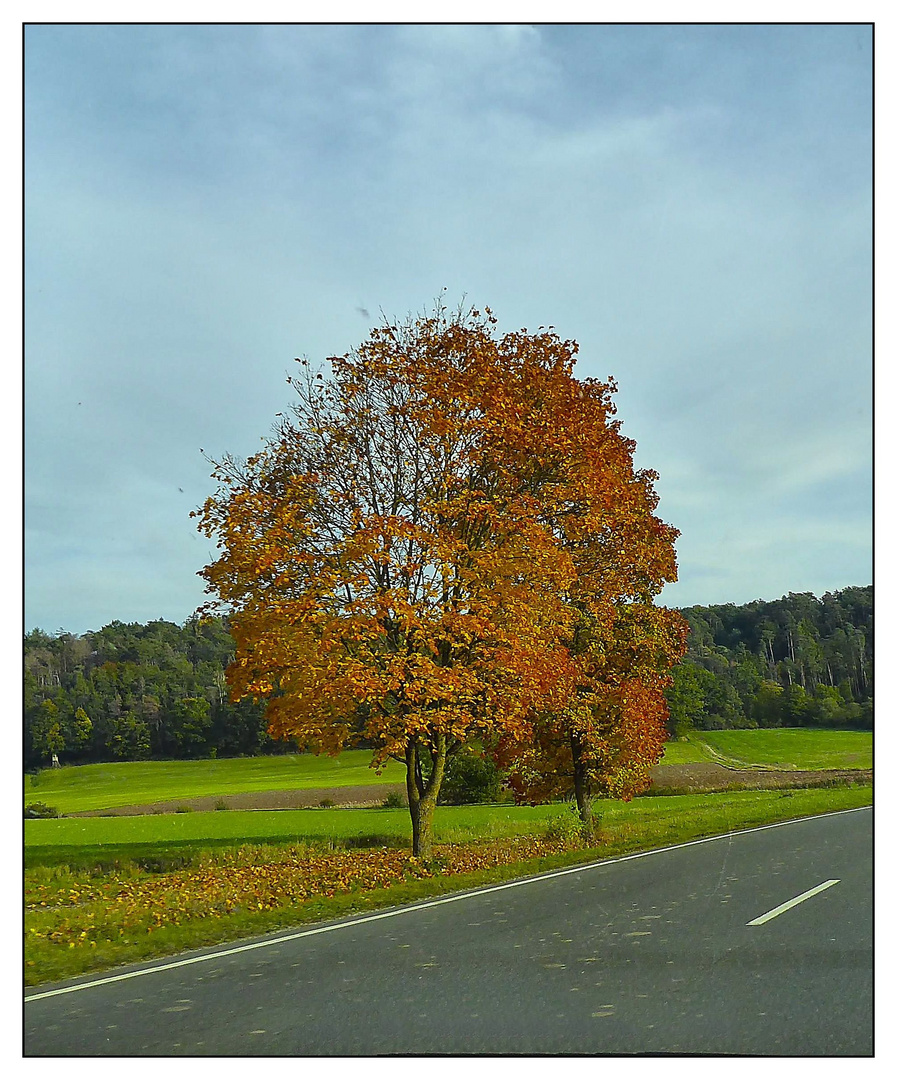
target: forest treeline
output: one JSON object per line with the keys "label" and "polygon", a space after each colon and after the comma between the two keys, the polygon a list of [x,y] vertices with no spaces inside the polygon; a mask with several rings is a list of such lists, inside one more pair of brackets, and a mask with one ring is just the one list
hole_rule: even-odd
{"label": "forest treeline", "polygon": [[[26,770],[48,765],[55,754],[61,764],[154,758],[222,757],[292,752],[296,746],[274,740],[267,734],[263,703],[229,701],[224,673],[235,652],[225,621],[191,619],[181,625],[159,619],[145,624],[116,622],[81,635],[33,630],[25,636],[24,761]],[[689,625],[688,654],[673,671],[673,684],[667,691],[672,735],[696,729],[813,726],[873,728],[873,587],[849,587],[817,598],[809,593],[792,593],[776,601],[680,608]]]}
{"label": "forest treeline", "polygon": [[667,691],[670,731],[676,735],[691,728],[706,729],[820,726],[872,729],[873,723],[873,586],[848,588],[816,598],[812,593],[793,593],[774,601],[679,608],[689,624],[688,650],[683,662],[673,670],[673,685]]}
{"label": "forest treeline", "polygon": [[294,751],[296,747],[273,741],[267,734],[263,705],[246,700],[234,705],[229,699],[224,673],[234,656],[234,642],[223,620],[189,620],[182,626],[160,619],[145,624],[113,622],[99,630],[76,635],[61,631],[52,636],[37,628],[25,636],[24,757],[26,769],[49,764],[55,752],[61,764],[157,758],[223,757]]}

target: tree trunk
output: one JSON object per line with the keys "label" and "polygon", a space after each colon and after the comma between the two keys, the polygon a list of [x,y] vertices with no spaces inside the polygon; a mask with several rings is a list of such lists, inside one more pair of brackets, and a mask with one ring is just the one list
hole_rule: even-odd
{"label": "tree trunk", "polygon": [[441,735],[436,738],[436,752],[432,756],[432,770],[428,777],[424,777],[421,759],[421,744],[415,739],[410,739],[406,748],[406,784],[412,827],[412,855],[428,859],[432,853],[432,824],[438,796],[445,772],[447,750],[445,737]]}
{"label": "tree trunk", "polygon": [[585,844],[590,845],[596,841],[596,829],[592,809],[590,784],[585,764],[583,760],[583,748],[580,738],[575,732],[571,732],[571,749],[573,761],[574,779],[574,791],[581,823],[583,840]]}
{"label": "tree trunk", "polygon": [[424,798],[413,801],[409,798],[409,807],[412,823],[412,855],[428,859],[432,853],[432,823],[435,804],[431,801]]}

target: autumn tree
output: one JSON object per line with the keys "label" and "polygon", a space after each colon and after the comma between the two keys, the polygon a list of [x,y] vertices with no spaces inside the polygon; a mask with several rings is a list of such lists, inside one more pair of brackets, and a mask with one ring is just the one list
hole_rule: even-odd
{"label": "autumn tree", "polygon": [[670,673],[686,651],[688,625],[680,615],[653,603],[665,584],[677,579],[674,543],[679,532],[657,518],[656,472],[634,468],[635,442],[622,436],[618,422],[608,420],[607,404],[591,392],[593,384],[569,381],[575,404],[560,414],[574,418],[580,446],[566,449],[562,477],[554,485],[549,513],[557,554],[570,560],[572,574],[562,596],[567,618],[557,629],[563,668],[547,710],[531,712],[529,720],[499,741],[496,759],[510,772],[510,785],[520,801],[540,801],[553,796],[574,795],[586,842],[596,839],[591,800],[596,794],[628,800],[650,785],[650,769],[662,756],[669,714],[664,691],[671,682]]}
{"label": "autumn tree", "polygon": [[[201,531],[218,542],[219,556],[202,571],[214,607],[226,610],[237,653],[226,674],[233,699],[265,699],[271,734],[330,755],[361,741],[374,747],[373,765],[395,758],[405,763],[414,853],[426,856],[431,849],[433,812],[448,763],[464,744],[519,746],[534,732],[533,717],[560,715],[580,691],[576,673],[587,665],[573,644],[582,623],[594,639],[623,598],[647,605],[658,581],[675,576],[672,543],[676,533],[653,516],[652,475],[633,470],[631,441],[623,438],[613,417],[613,384],[573,377],[577,344],[560,339],[551,328],[497,335],[494,315],[473,310],[450,313],[440,304],[432,313],[377,327],[357,350],[331,359],[328,375],[301,364],[294,406],[259,453],[243,462],[229,456],[213,464],[218,490],[198,513]],[[615,681],[633,731],[638,727],[637,693],[650,694],[653,682],[630,686]],[[586,694],[584,708],[599,708]]]}
{"label": "autumn tree", "polygon": [[498,744],[496,758],[510,772],[509,783],[518,801],[541,802],[554,797],[575,797],[584,841],[591,844],[598,836],[592,803],[596,795],[628,800],[650,785],[650,769],[662,756],[667,730],[668,709],[664,691],[671,681],[669,672],[684,654],[687,626],[677,614],[642,600],[618,600],[580,606],[568,652],[569,673],[564,693],[557,695],[559,704],[543,713],[531,715],[529,728],[521,728]]}

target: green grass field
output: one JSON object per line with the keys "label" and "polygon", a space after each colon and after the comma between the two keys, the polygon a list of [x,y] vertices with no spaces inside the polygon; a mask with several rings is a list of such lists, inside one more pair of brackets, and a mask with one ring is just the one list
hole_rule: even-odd
{"label": "green grass field", "polygon": [[[102,764],[43,770],[37,777],[25,776],[24,803],[43,802],[55,807],[62,814],[207,796],[220,797],[248,792],[337,787],[382,783],[401,783],[404,779],[403,765],[390,761],[379,776],[370,766],[370,751],[345,751],[338,759],[308,755],[189,761],[158,761]],[[720,760],[733,764],[791,767],[799,769],[872,768],[872,737],[871,732],[805,729],[696,732],[687,740],[667,743],[661,765]]]}
{"label": "green grass field", "polygon": [[674,765],[718,761],[737,766],[757,765],[802,770],[833,769],[872,769],[873,753],[873,733],[864,731],[793,728],[714,731],[694,731],[687,739],[670,741],[666,745],[660,765]]}
{"label": "green grass field", "polygon": [[[122,856],[135,857],[142,852],[171,853],[200,846],[219,847],[250,843],[278,844],[331,841],[357,846],[384,845],[410,847],[411,829],[408,809],[357,809],[343,808],[260,811],[199,812],[179,814],[25,821],[25,866],[56,863],[81,864]],[[509,806],[438,807],[436,814],[435,835],[437,842],[462,842],[538,832],[550,815],[558,813],[558,806],[519,807]]]}
{"label": "green grass field", "polygon": [[834,769],[870,769],[873,765],[873,736],[871,732],[794,728],[716,731],[696,732],[690,739],[704,743],[728,764],[740,766],[755,765],[803,770]]}
{"label": "green grass field", "polygon": [[702,737],[707,733],[701,732],[686,740],[674,740],[666,743],[663,756],[660,762],[661,765],[671,765],[688,764],[713,760],[710,754],[704,746],[697,741],[698,736]]}
{"label": "green grass field", "polygon": [[[353,847],[390,846],[410,848],[410,819],[406,809],[339,809],[203,812],[183,814],[25,821],[25,867],[54,865],[85,866],[125,859],[168,861],[200,849],[219,849],[246,844],[332,843]],[[627,804],[618,800],[599,800],[594,806],[604,826],[623,823],[664,836],[667,825],[674,832],[698,820],[706,820],[721,831],[733,826],[753,807],[779,806],[779,800],[800,796],[800,804],[825,808],[843,797],[830,792],[741,791],[709,795],[644,796]],[[465,843],[540,833],[564,808],[557,803],[533,807],[508,805],[437,807],[433,832],[436,843]],[[846,797],[852,806],[856,789],[850,788]]]}
{"label": "green grass field", "polygon": [[370,766],[371,751],[349,750],[335,758],[303,754],[269,757],[184,761],[154,761],[99,764],[42,770],[36,778],[25,776],[24,803],[40,801],[56,807],[61,814],[208,796],[221,796],[260,791],[339,787],[404,781],[404,766],[390,761],[379,776]]}

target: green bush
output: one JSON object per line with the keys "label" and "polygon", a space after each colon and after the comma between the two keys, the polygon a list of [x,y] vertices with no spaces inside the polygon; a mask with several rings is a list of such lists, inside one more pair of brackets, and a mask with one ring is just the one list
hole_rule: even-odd
{"label": "green bush", "polygon": [[465,805],[498,802],[500,797],[502,782],[502,774],[491,759],[482,757],[470,750],[462,750],[450,761],[438,800],[440,804],[451,805]]}
{"label": "green bush", "polygon": [[[565,805],[564,809],[550,816],[543,829],[543,834],[550,842],[562,841],[569,847],[578,847],[583,841],[583,828],[576,803],[570,802]],[[594,826],[597,833],[599,823],[597,816],[595,815]]]}
{"label": "green bush", "polygon": [[397,791],[390,791],[381,804],[382,808],[387,809],[392,809],[405,808],[407,804],[401,793]]}
{"label": "green bush", "polygon": [[58,818],[60,815],[58,809],[41,802],[35,802],[26,805],[24,811],[24,817],[27,819],[37,819]]}

